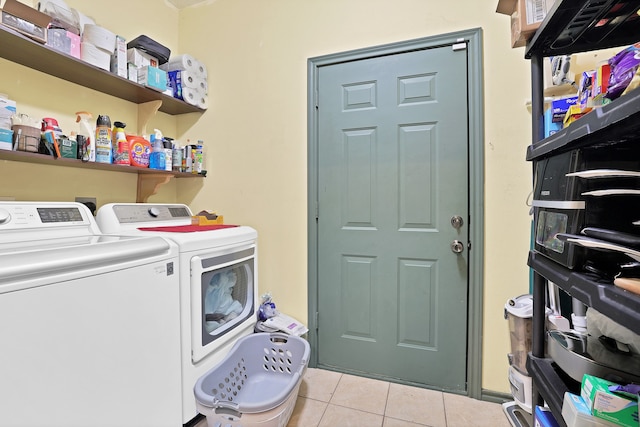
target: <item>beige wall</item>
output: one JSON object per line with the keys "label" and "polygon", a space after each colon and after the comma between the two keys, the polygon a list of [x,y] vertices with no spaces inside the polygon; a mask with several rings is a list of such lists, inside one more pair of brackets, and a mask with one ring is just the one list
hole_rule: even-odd
{"label": "beige wall", "polygon": [[[479,27],[483,30],[485,117],[485,260],[483,352],[483,389],[508,393],[506,354],[509,350],[507,326],[502,313],[506,299],[528,291],[528,270],[526,266],[530,224],[526,202],[530,187],[531,166],[523,159],[530,140],[530,117],[524,105],[529,96],[529,63],[523,59],[523,49],[510,49],[507,17],[495,13],[496,1],[465,0],[457,3],[427,0],[212,0],[181,11],[155,0],[94,2],[67,0],[68,4],[95,18],[98,23],[129,39],[143,33],[169,46],[173,53],[190,53],[207,65],[209,72],[210,108],[206,113],[175,117],[159,114],[151,125],[180,138],[205,139],[207,178],[203,180],[179,180],[168,184],[149,201],[175,201],[189,203],[194,210],[213,209],[225,215],[226,222],[250,224],[259,230],[259,275],[261,292],[272,292],[279,309],[303,321],[307,321],[307,120],[307,59],[316,56]],[[136,106],[38,73],[0,59],[0,90],[18,101],[18,110],[38,117],[46,115],[57,117],[64,129],[74,129],[73,112],[83,110],[110,115],[112,119],[137,125]],[[135,201],[135,175],[75,170],[0,161],[0,195],[29,200],[73,200],[74,196],[97,196],[99,205],[113,201]]]}

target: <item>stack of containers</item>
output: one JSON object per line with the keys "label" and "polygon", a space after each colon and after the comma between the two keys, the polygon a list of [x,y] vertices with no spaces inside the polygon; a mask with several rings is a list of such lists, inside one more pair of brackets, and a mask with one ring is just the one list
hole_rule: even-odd
{"label": "stack of containers", "polygon": [[110,71],[111,67],[111,57],[114,53],[116,45],[116,35],[108,30],[95,24],[86,23],[83,29],[81,47],[81,59],[99,68]]}
{"label": "stack of containers", "polygon": [[204,64],[188,54],[182,54],[171,59],[160,67],[168,72],[169,82],[173,92],[173,96],[199,108],[204,109],[208,109],[208,93],[207,70]]}

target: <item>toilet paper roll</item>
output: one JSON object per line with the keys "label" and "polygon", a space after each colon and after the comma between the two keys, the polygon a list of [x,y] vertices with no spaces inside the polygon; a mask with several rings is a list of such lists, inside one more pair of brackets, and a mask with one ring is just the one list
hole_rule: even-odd
{"label": "toilet paper roll", "polygon": [[171,57],[167,63],[161,65],[160,68],[166,71],[170,71],[183,70],[190,71],[196,73],[197,71],[197,65],[198,61],[192,56],[188,54],[183,54],[175,57]]}
{"label": "toilet paper roll", "polygon": [[94,24],[85,24],[82,38],[82,42],[90,43],[100,49],[106,52],[110,55],[115,51],[116,41],[116,35],[110,31],[104,28]]}
{"label": "toilet paper roll", "polygon": [[90,43],[86,42],[81,42],[81,59],[86,62],[107,71],[110,71],[110,61],[111,55],[103,50]]}
{"label": "toilet paper roll", "polygon": [[208,85],[207,80],[201,78],[198,82],[198,90],[203,94],[208,94]]}

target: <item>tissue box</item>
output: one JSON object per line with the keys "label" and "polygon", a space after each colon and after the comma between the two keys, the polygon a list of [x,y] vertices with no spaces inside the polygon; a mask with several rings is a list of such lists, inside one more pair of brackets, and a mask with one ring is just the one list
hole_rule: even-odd
{"label": "tissue box", "polygon": [[614,423],[626,427],[638,427],[639,423],[638,414],[638,402],[622,395],[613,393],[609,391],[609,386],[619,385],[617,384],[591,375],[585,374],[582,381],[581,396],[589,409],[594,416]]}
{"label": "tissue box", "polygon": [[16,102],[7,98],[0,97],[0,128],[6,129],[10,129],[12,124],[11,121],[11,116],[16,114]]}
{"label": "tissue box", "polygon": [[13,131],[9,129],[4,129],[0,128],[0,150],[12,150],[13,132]]}
{"label": "tissue box", "polygon": [[138,69],[138,83],[145,86],[158,91],[163,92],[167,89],[167,75],[166,71],[160,69],[155,67],[149,66],[145,66]]}
{"label": "tissue box", "polygon": [[565,391],[562,409],[562,416],[568,427],[583,427],[587,426],[592,427],[614,427],[617,425],[610,422],[593,416],[581,396],[579,396]]}
{"label": "tissue box", "polygon": [[81,41],[80,36],[64,29],[54,28],[47,29],[47,40],[46,45],[66,54],[74,57],[80,59],[81,55],[80,49]]}

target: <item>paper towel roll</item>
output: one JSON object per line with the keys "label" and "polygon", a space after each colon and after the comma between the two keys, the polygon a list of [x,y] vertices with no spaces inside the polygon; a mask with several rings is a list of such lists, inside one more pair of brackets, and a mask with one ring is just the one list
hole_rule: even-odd
{"label": "paper towel roll", "polygon": [[199,76],[205,80],[207,79],[207,69],[205,65],[201,62],[197,60],[196,59],[195,69],[194,71],[196,72],[198,76]]}
{"label": "paper towel roll", "polygon": [[180,71],[180,77],[183,88],[184,87],[200,89],[200,83],[202,79],[196,75],[193,71],[185,70]]}
{"label": "paper towel roll", "polygon": [[206,94],[208,94],[208,85],[207,80],[201,78],[198,82],[198,89],[201,93]]}
{"label": "paper towel roll", "polygon": [[83,42],[89,43],[106,52],[110,55],[114,52],[116,44],[116,35],[110,31],[104,28],[94,24],[85,24],[82,39]]}
{"label": "paper towel roll", "polygon": [[161,65],[160,68],[166,71],[185,70],[197,73],[197,67],[196,65],[198,61],[192,56],[188,54],[183,54],[175,57],[171,57],[167,63]]}
{"label": "paper towel roll", "polygon": [[182,87],[182,99],[188,104],[196,106],[198,102],[200,96],[198,90],[195,88]]}
{"label": "paper towel roll", "polygon": [[208,109],[209,105],[208,95],[200,93],[198,93],[199,97],[197,101],[196,106],[202,109]]}
{"label": "paper towel roll", "polygon": [[90,43],[86,42],[81,42],[81,59],[86,62],[107,71],[110,71],[110,54]]}

